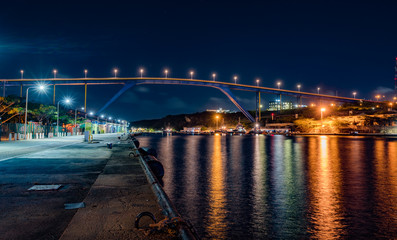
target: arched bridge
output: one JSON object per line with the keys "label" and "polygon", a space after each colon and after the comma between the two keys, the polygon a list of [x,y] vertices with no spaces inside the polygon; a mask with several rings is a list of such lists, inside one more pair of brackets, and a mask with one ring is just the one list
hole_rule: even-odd
{"label": "arched bridge", "polygon": [[115,96],[114,96],[96,113],[99,114],[104,110],[127,90],[135,85],[152,84],[167,84],[184,85],[208,87],[216,88],[226,95],[235,105],[251,122],[255,122],[255,118],[247,111],[243,107],[231,91],[232,90],[257,92],[257,94],[262,93],[267,93],[294,96],[300,98],[312,98],[330,101],[343,102],[352,102],[363,101],[365,100],[352,98],[327,95],[282,89],[239,84],[216,81],[179,78],[154,78],[146,77],[124,78],[114,77],[116,78],[61,78],[39,79],[1,79],[0,82],[5,82],[5,86],[20,86],[22,95],[23,86],[30,86],[42,82],[54,86],[54,105],[55,103],[55,86],[60,85],[85,85],[85,102],[84,107],[86,108],[87,85],[97,85],[120,84],[124,85]]}

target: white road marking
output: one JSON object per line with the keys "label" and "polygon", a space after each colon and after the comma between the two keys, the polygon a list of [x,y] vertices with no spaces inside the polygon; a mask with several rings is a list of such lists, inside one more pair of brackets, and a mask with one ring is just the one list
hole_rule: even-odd
{"label": "white road marking", "polygon": [[[26,156],[28,155],[38,153],[36,152],[32,152],[30,153],[29,153],[18,155],[12,157],[1,159],[0,158],[0,162],[8,160],[15,158]],[[74,143],[64,145],[51,148],[48,148],[42,151],[39,152],[44,152],[46,151],[55,149],[64,147],[80,143],[82,142],[76,142]],[[42,145],[44,145],[43,143]]]}

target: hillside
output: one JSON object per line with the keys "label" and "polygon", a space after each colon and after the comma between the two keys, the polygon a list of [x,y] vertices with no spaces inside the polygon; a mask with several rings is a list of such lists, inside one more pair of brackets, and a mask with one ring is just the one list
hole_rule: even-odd
{"label": "hillside", "polygon": [[139,121],[131,122],[131,126],[135,127],[146,128],[160,129],[164,128],[172,128],[176,130],[180,130],[186,127],[193,127],[200,126],[205,127],[212,128],[216,127],[217,121],[216,116],[219,116],[218,121],[219,127],[223,122],[227,126],[234,127],[239,121],[239,117],[242,124],[246,126],[251,126],[251,124],[247,118],[243,114],[239,112],[235,113],[225,113],[203,112],[188,114],[173,115],[169,115],[165,117],[160,119],[144,120]]}

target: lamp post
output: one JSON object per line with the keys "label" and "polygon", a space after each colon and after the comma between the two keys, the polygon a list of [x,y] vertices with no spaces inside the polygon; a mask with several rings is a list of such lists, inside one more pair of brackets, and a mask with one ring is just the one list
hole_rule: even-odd
{"label": "lamp post", "polygon": [[320,94],[320,87],[317,88],[317,93]]}
{"label": "lamp post", "polygon": [[55,69],[53,70],[54,78],[55,79],[56,78],[57,70]]}
{"label": "lamp post", "polygon": [[280,89],[281,83],[282,82],[277,82],[278,89]]}
{"label": "lamp post", "polygon": [[259,81],[261,80],[257,79],[256,78],[257,87],[259,87]]}
{"label": "lamp post", "polygon": [[164,70],[165,74],[165,78],[169,77],[168,76],[168,69],[166,69]]}
{"label": "lamp post", "polygon": [[194,71],[190,71],[190,75],[191,79],[193,79]]}
{"label": "lamp post", "polygon": [[299,92],[301,91],[300,88],[301,90],[301,85],[299,83],[297,86]]}
{"label": "lamp post", "polygon": [[114,70],[114,78],[118,77],[117,76],[118,70],[116,67]]}
{"label": "lamp post", "polygon": [[353,96],[355,100],[356,97],[356,92],[353,92]]}
{"label": "lamp post", "polygon": [[85,78],[87,78],[87,76],[88,70],[86,69],[85,68],[84,73]]}
{"label": "lamp post", "polygon": [[375,97],[377,100],[378,101],[379,101],[380,95],[376,95]]}
{"label": "lamp post", "polygon": [[140,76],[142,79],[143,75],[144,69],[142,68],[138,71],[140,71]]}
{"label": "lamp post", "polygon": [[323,120],[323,112],[327,111],[326,110],[325,108],[321,108],[320,110],[321,114],[321,125],[324,125],[322,124]]}
{"label": "lamp post", "polygon": [[216,75],[214,72],[212,75],[213,81],[215,81]]}
{"label": "lamp post", "polygon": [[56,134],[58,138],[59,136],[59,103],[63,101],[67,104],[68,104],[72,101],[71,100],[67,98],[59,101],[58,100],[57,107],[57,125]]}
{"label": "lamp post", "polygon": [[21,75],[21,79],[23,79],[24,71],[25,70],[20,70]]}
{"label": "lamp post", "polygon": [[36,88],[40,91],[44,91],[45,89],[45,85],[37,85],[39,86],[32,87],[28,87],[26,90],[25,111],[25,116],[24,133],[24,137],[26,141],[27,139],[27,135],[26,137],[27,131],[27,118],[28,102],[28,93],[30,88]]}
{"label": "lamp post", "polygon": [[236,85],[237,80],[237,76],[234,76],[234,82]]}
{"label": "lamp post", "polygon": [[[75,135],[77,135],[77,107],[75,110],[75,119],[74,123],[75,131]],[[82,109],[84,110],[83,106]]]}

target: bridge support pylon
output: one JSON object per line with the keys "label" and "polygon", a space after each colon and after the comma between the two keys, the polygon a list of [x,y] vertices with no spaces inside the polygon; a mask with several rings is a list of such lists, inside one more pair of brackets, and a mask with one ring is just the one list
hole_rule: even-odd
{"label": "bridge support pylon", "polygon": [[97,115],[101,113],[111,104],[118,98],[126,91],[130,88],[136,85],[136,82],[132,82],[125,84],[122,89],[121,89],[100,109],[97,113]]}
{"label": "bridge support pylon", "polygon": [[223,86],[221,87],[216,87],[220,90],[232,101],[235,105],[250,121],[254,123],[255,121],[255,120],[249,112],[245,110],[242,106],[238,101],[237,98],[236,98],[228,87],[223,87]]}

